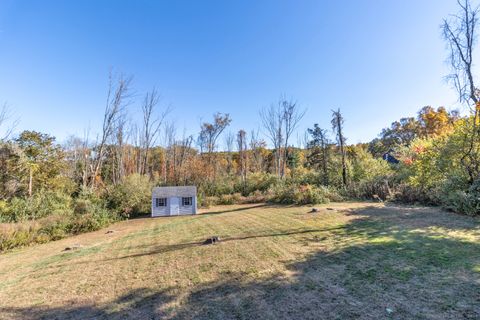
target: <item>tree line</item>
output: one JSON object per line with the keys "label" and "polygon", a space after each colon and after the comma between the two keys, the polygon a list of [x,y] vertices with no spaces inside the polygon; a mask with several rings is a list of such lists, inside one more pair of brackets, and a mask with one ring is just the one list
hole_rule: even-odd
{"label": "tree line", "polygon": [[[100,131],[94,138],[87,129],[83,137],[71,137],[61,145],[50,135],[34,131],[14,132],[14,121],[9,121],[8,108],[4,106],[0,114],[0,130],[6,133],[0,139],[0,221],[10,226],[0,233],[0,250],[19,245],[56,239],[73,233],[96,229],[118,219],[150,212],[150,189],[156,185],[197,185],[199,192],[199,203],[203,206],[249,202],[271,202],[295,204],[312,204],[349,199],[383,200],[439,205],[463,214],[480,214],[480,144],[479,93],[472,68],[475,44],[478,8],[473,8],[468,1],[459,1],[459,13],[444,21],[442,29],[449,53],[452,74],[448,77],[458,93],[459,101],[469,106],[469,113],[464,115],[444,107],[425,106],[413,117],[406,117],[393,122],[379,133],[378,137],[367,143],[349,144],[344,132],[348,122],[338,107],[325,115],[331,120],[331,128],[322,128],[314,122],[306,132],[303,145],[295,146],[292,140],[306,111],[296,100],[283,97],[258,112],[262,130],[228,132],[232,119],[228,113],[215,113],[211,119],[200,124],[197,135],[180,134],[174,122],[169,121],[170,107],[162,103],[160,92],[153,87],[140,101],[135,101],[132,92],[132,77],[110,73]],[[130,120],[129,111],[139,103],[142,118],[137,123]],[[226,146],[220,151],[219,143]]]}

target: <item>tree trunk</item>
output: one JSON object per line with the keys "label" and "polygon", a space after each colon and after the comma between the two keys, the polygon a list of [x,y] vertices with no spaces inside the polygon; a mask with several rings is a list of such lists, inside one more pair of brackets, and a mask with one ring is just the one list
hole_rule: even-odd
{"label": "tree trunk", "polygon": [[30,167],[29,174],[29,179],[28,192],[30,198],[32,195],[33,179],[33,169],[34,168]]}

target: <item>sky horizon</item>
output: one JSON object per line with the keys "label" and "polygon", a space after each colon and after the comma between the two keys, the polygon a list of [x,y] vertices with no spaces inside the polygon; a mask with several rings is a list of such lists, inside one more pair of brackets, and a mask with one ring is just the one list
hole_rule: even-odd
{"label": "sky horizon", "polygon": [[0,3],[0,105],[7,102],[14,118],[20,119],[15,131],[34,130],[54,135],[60,143],[72,134],[81,137],[89,127],[93,137],[99,131],[107,94],[108,74],[110,69],[132,76],[136,101],[130,106],[133,120],[138,119],[142,96],[154,86],[163,96],[162,103],[173,107],[168,120],[175,123],[180,136],[185,128],[187,134],[198,134],[201,121],[210,121],[215,112],[229,113],[234,121],[226,131],[235,132],[242,128],[248,132],[261,128],[259,111],[284,95],[297,101],[307,112],[300,124],[297,137],[315,123],[330,130],[331,109],[341,108],[345,119],[345,133],[349,143],[367,142],[378,136],[381,130],[402,117],[413,116],[425,105],[464,110],[458,103],[455,91],[443,80],[450,70],[445,61],[448,53],[440,31],[441,20],[457,11],[456,1],[389,1],[373,0],[340,2],[336,1],[159,1],[21,1],[5,0]]}

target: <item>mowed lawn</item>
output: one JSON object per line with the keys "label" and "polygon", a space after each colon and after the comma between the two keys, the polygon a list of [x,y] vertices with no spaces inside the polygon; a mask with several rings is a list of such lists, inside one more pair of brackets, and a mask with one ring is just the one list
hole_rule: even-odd
{"label": "mowed lawn", "polygon": [[[480,220],[442,211],[438,209],[366,203],[337,203],[319,206],[319,213],[309,213],[310,208],[254,205],[215,207],[196,216],[136,219],[115,224],[107,229],[0,255],[0,319],[480,319]],[[222,240],[218,245],[202,245],[203,240],[215,234]],[[62,249],[75,244],[83,245],[79,250],[67,251]]]}

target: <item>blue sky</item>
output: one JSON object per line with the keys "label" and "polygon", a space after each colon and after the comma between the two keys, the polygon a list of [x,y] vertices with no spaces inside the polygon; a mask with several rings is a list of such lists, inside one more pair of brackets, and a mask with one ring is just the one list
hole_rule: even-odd
{"label": "blue sky", "polygon": [[308,111],[299,128],[300,133],[315,123],[330,129],[330,109],[340,107],[344,113],[346,135],[350,143],[368,141],[377,136],[381,129],[402,116],[412,115],[424,105],[456,107],[456,94],[442,79],[449,72],[445,60],[447,52],[440,33],[441,19],[456,11],[455,0],[416,0],[282,1],[278,0],[224,1],[104,1],[100,0],[28,1],[1,0],[0,5],[0,102],[7,101],[15,117],[21,119],[16,131],[26,129],[37,130],[54,135],[61,141],[71,134],[81,136],[88,126],[93,133],[98,132],[105,101],[109,68],[133,75],[137,103],[130,106],[133,118],[138,118],[141,96],[154,86],[162,93],[164,103],[174,107],[169,119],[175,122],[181,134],[185,126],[188,133],[197,133],[201,119],[208,120],[215,111],[230,113],[233,119],[230,131],[260,128],[258,110],[276,101],[282,94],[295,99]]}

